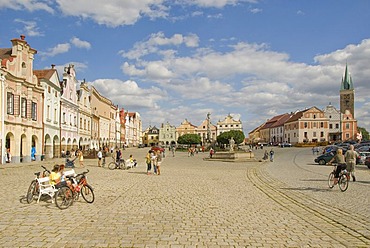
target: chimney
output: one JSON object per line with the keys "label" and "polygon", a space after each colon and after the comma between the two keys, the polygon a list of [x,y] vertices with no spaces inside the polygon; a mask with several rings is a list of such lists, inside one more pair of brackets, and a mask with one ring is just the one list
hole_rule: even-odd
{"label": "chimney", "polygon": [[55,69],[55,64],[51,64],[51,68],[54,69]]}
{"label": "chimney", "polygon": [[21,40],[25,40],[25,35],[20,35]]}

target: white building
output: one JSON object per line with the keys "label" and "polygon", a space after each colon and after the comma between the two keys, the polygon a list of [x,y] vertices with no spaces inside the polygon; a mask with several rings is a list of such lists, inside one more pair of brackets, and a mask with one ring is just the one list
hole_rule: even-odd
{"label": "white building", "polygon": [[86,150],[92,148],[93,146],[91,140],[91,125],[92,121],[91,102],[90,91],[86,82],[82,82],[80,85],[80,89],[78,90],[77,91],[77,101],[79,109],[78,110],[78,136],[79,138],[78,145],[82,150]]}
{"label": "white building", "polygon": [[75,66],[71,64],[64,68],[63,79],[61,87],[62,91],[61,102],[61,148],[66,152],[76,151],[79,147],[78,146],[78,123],[77,119],[78,117],[79,107],[77,103],[77,94],[76,89],[78,82],[76,78],[76,73],[74,67]]}
{"label": "white building", "polygon": [[176,126],[173,126],[168,123],[170,122],[168,122],[165,124],[162,123],[160,128],[159,131],[159,144],[167,147],[171,145],[176,145],[177,142],[176,141],[177,133]]}
{"label": "white building", "polygon": [[51,69],[39,70],[34,70],[34,75],[36,75],[40,84],[44,89],[44,110],[43,114],[44,132],[44,149],[43,153],[46,158],[60,157],[61,153],[60,146],[60,106],[61,94],[60,81],[58,73],[53,64]]}
{"label": "white building", "polygon": [[229,113],[228,117],[227,115],[223,121],[218,120],[220,121],[217,122],[217,135],[218,137],[221,133],[226,132],[233,130],[239,131],[243,132],[243,128],[242,123],[240,120],[234,120],[232,116]]}

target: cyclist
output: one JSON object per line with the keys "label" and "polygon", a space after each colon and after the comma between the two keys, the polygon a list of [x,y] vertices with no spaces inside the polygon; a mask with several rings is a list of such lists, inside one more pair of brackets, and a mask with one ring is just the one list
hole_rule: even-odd
{"label": "cyclist", "polygon": [[337,165],[335,173],[334,184],[337,184],[338,182],[339,175],[342,170],[346,169],[346,164],[342,149],[338,149],[335,156],[329,161],[329,165],[330,164],[333,162],[337,163]]}

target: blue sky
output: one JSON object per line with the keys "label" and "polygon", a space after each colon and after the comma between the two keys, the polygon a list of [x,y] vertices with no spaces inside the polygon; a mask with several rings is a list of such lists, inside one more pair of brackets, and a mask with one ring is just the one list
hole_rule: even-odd
{"label": "blue sky", "polygon": [[275,115],[315,106],[322,109],[330,102],[339,109],[339,92],[341,79],[347,62],[355,88],[355,116],[360,126],[370,130],[369,98],[370,62],[370,0],[329,0],[325,1],[247,0],[118,0],[93,1],[87,0],[45,0],[41,1],[23,0],[0,0],[0,47],[11,47],[10,40],[24,34],[28,43],[38,51],[34,63],[34,69],[50,68],[50,64],[55,64],[59,70],[70,63],[76,65],[78,81],[84,79],[115,103],[131,112],[140,112],[144,128],[167,122],[177,126],[186,118],[195,125],[200,125],[210,111],[213,125],[230,113],[243,122],[245,134]]}

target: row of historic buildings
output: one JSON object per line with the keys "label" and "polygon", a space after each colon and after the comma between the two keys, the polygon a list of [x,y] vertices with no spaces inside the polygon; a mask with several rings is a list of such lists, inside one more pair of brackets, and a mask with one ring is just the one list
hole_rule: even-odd
{"label": "row of historic buildings", "polygon": [[78,149],[87,150],[108,147],[136,146],[141,143],[142,127],[140,113],[131,113],[118,108],[113,102],[99,93],[93,86],[89,86],[86,82],[79,83],[76,78],[76,71],[72,64],[64,68],[63,75],[59,75],[53,64],[50,69],[34,70],[33,65],[34,58],[37,51],[29,46],[23,35],[18,39],[11,39],[12,48],[0,48],[0,60],[1,64],[0,71],[1,92],[0,111],[1,118],[0,133],[0,141],[1,164],[7,159],[7,152],[9,152],[14,163],[31,161],[31,149],[36,151],[36,161],[43,155],[47,158],[59,157],[63,151],[67,153]]}
{"label": "row of historic buildings", "polygon": [[224,120],[219,120],[216,125],[212,124],[210,120],[210,114],[207,114],[207,118],[198,126],[194,125],[186,119],[177,127],[172,125],[167,122],[166,124],[161,124],[161,128],[153,127],[148,127],[143,133],[143,144],[146,146],[152,146],[156,145],[167,146],[177,144],[177,138],[185,134],[198,134],[201,138],[202,144],[211,143],[216,141],[217,136],[224,132],[234,130],[238,130],[243,132],[243,128],[241,120],[235,120],[230,114],[226,116]]}
{"label": "row of historic buildings", "polygon": [[315,142],[330,142],[352,140],[356,140],[358,135],[357,122],[354,116],[354,89],[352,79],[348,72],[348,68],[346,64],[345,72],[341,82],[340,95],[340,108],[338,111],[331,103],[323,109],[313,107],[300,111],[278,115],[268,120],[253,130],[249,134],[249,143],[283,143],[285,142],[294,144],[298,143]]}

